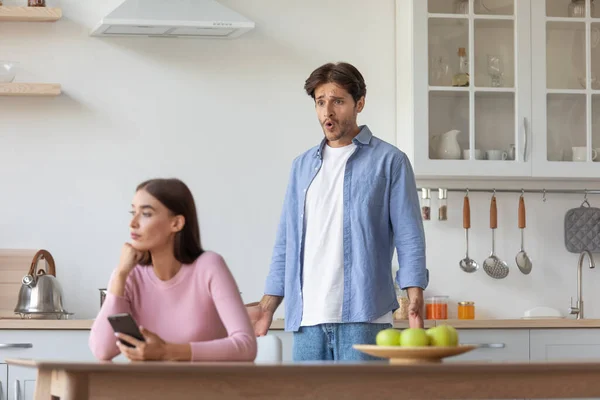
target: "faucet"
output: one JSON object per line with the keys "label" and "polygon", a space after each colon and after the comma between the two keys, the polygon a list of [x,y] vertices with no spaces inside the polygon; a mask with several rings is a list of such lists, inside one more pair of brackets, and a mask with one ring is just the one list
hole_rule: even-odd
{"label": "faucet", "polygon": [[582,294],[582,266],[585,255],[587,254],[589,259],[589,268],[591,269],[595,268],[595,265],[593,257],[590,251],[585,250],[580,253],[578,262],[577,271],[577,301],[575,306],[573,306],[571,296],[570,309],[570,314],[575,314],[577,315],[576,319],[584,319],[584,306]]}

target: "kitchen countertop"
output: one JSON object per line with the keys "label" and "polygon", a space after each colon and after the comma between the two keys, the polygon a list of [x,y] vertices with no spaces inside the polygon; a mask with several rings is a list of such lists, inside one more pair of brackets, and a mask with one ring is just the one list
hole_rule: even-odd
{"label": "kitchen countertop", "polygon": [[[600,328],[600,319],[586,319],[580,320],[563,318],[561,319],[499,319],[465,320],[450,319],[446,320],[425,320],[425,328],[429,328],[437,325],[447,324],[459,329],[530,329],[575,328]],[[41,330],[90,330],[93,322],[92,319],[85,320],[81,319],[65,320],[18,319],[4,319],[0,318],[0,330],[20,330],[24,329]],[[277,331],[284,331],[284,319],[275,319],[271,325],[270,330]],[[408,321],[404,320],[396,320],[394,323],[394,328],[403,329],[408,327]]]}
{"label": "kitchen countertop", "polygon": [[17,319],[15,318],[7,319],[0,318],[0,330],[90,330],[93,322],[93,320],[74,319],[72,320],[40,319]]}
{"label": "kitchen countertop", "polygon": [[[447,324],[459,329],[540,329],[563,328],[600,328],[600,319],[584,319],[580,320],[572,319],[563,318],[559,319],[504,319],[460,320],[456,319],[440,320],[424,320],[425,329],[431,327],[438,325]],[[270,330],[284,330],[284,319],[275,319],[271,326]],[[408,328],[408,320],[394,320],[394,327],[399,329]]]}

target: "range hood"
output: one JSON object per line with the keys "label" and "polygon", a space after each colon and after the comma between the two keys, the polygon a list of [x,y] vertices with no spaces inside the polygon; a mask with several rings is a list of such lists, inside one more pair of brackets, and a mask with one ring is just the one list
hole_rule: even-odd
{"label": "range hood", "polygon": [[254,23],[236,12],[226,7],[214,0],[126,0],[99,22],[90,35],[103,37],[120,36],[188,37],[232,39],[239,36],[255,27]]}

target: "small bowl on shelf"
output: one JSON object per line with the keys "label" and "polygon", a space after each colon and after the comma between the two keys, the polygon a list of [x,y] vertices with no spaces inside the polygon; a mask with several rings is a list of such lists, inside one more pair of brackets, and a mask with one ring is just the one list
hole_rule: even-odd
{"label": "small bowl on shelf", "polygon": [[17,62],[0,60],[0,83],[9,83],[13,81],[16,75],[16,68],[19,63]]}

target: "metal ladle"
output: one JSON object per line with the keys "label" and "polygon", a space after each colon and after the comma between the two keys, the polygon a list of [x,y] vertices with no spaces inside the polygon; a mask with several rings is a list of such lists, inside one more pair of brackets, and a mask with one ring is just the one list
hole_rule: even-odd
{"label": "metal ladle", "polygon": [[530,259],[524,249],[524,229],[526,226],[526,219],[524,199],[523,194],[521,194],[519,202],[518,217],[518,221],[519,227],[521,231],[521,247],[515,258],[517,266],[522,273],[528,275],[531,271],[532,267],[532,263]]}
{"label": "metal ladle", "polygon": [[471,273],[476,271],[480,268],[477,262],[469,257],[469,241],[468,232],[470,228],[470,204],[467,191],[467,193],[464,198],[463,207],[463,226],[465,230],[466,245],[466,249],[465,258],[461,260],[459,264],[461,269],[467,273]]}
{"label": "metal ladle", "polygon": [[508,275],[509,271],[508,265],[503,261],[498,258],[495,254],[495,230],[497,227],[497,209],[495,193],[492,197],[490,209],[490,227],[492,230],[492,250],[490,256],[484,261],[483,266],[484,271],[491,277],[497,279],[503,279]]}

